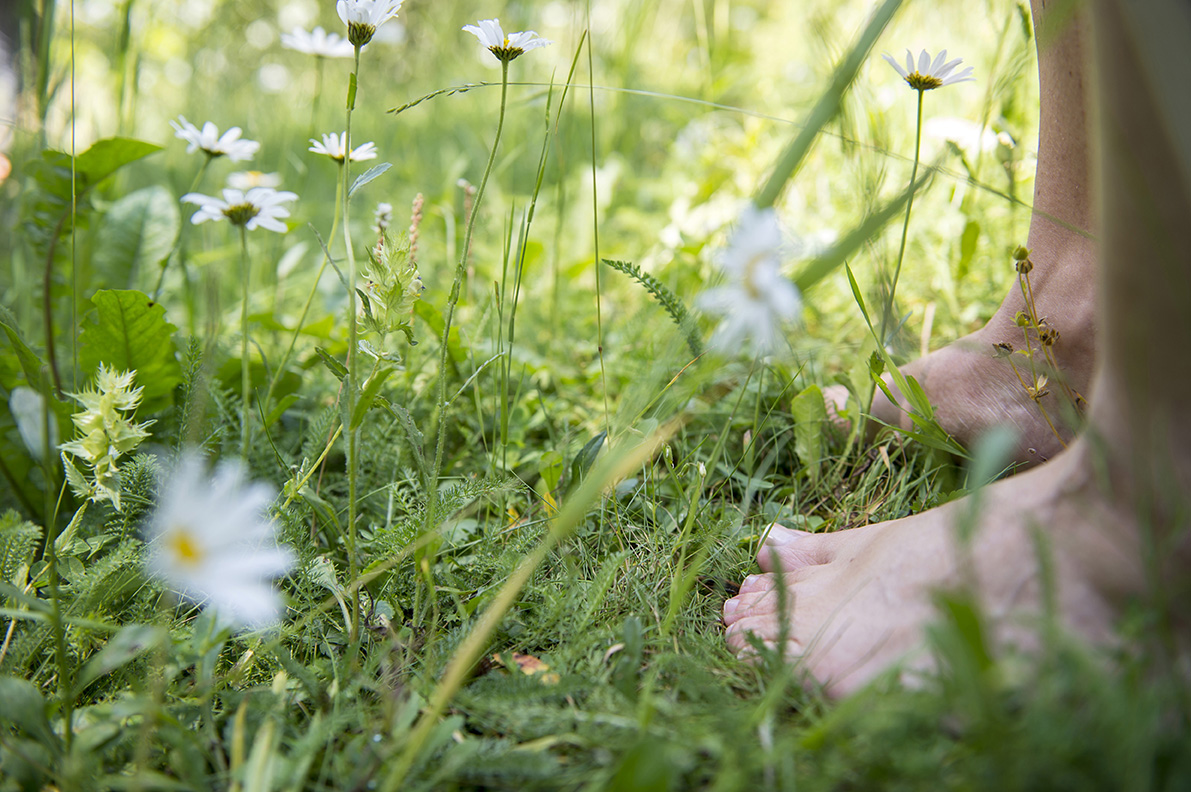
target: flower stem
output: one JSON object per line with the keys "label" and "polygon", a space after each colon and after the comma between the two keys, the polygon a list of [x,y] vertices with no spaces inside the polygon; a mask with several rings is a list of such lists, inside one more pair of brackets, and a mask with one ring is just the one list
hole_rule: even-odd
{"label": "flower stem", "polygon": [[[185,258],[188,244],[188,223],[183,222],[180,229],[178,240],[172,253],[176,254],[180,265],[185,273]],[[211,156],[205,156],[187,192],[192,193],[196,191],[207,168],[212,158]],[[153,293],[153,299],[158,301],[168,265],[175,255],[170,255],[162,264]]]}
{"label": "flower stem", "polygon": [[887,299],[882,319],[882,329],[880,343],[887,346],[890,340],[887,335],[891,332],[891,325],[893,318],[895,293],[901,270],[906,246],[909,225],[915,193],[914,187],[920,160],[920,148],[922,128],[924,90],[918,90],[916,136],[913,165],[910,180],[910,192],[907,202],[897,261],[892,279],[889,284]]}
{"label": "flower stem", "polygon": [[[356,265],[353,251],[349,215],[350,198],[348,184],[351,147],[351,121],[356,95],[361,45],[355,45],[354,70],[349,79],[349,88],[346,106],[346,123],[344,137],[344,159],[341,170],[342,178],[339,190],[342,197],[342,218],[346,251],[348,291],[348,345],[343,417],[343,423],[347,430],[348,513],[347,545],[350,580],[354,582],[358,574],[357,542],[358,452],[358,428],[351,425],[357,397],[358,335],[357,318]],[[349,632],[349,641],[355,643],[358,633],[360,595],[358,587],[353,591]]]}
{"label": "flower stem", "polygon": [[489,177],[493,167],[501,136],[506,112],[509,62],[502,59],[502,82],[501,101],[497,127],[492,148],[469,215],[460,256],[444,316],[439,377],[439,392],[438,405],[439,413],[435,455],[429,483],[428,506],[426,512],[428,524],[434,520],[438,483],[445,449],[447,393],[447,369],[449,361],[449,337],[453,316],[459,297],[462,282],[465,276],[467,257],[475,224]]}
{"label": "flower stem", "polygon": [[[329,260],[329,250],[325,250],[313,284],[298,319],[286,351],[277,363],[265,396],[264,402],[267,410],[271,402],[271,397],[274,392],[288,361],[293,353],[300,333],[317,292],[318,286]],[[338,230],[339,215],[337,211],[334,216],[332,227],[327,239],[333,240]],[[341,203],[343,192],[343,182],[339,179],[337,186],[336,207]]]}
{"label": "flower stem", "polygon": [[241,352],[242,371],[241,458],[247,464],[249,441],[249,421],[251,384],[248,351],[248,309],[250,285],[250,258],[248,253],[246,228],[242,224],[240,228],[242,259]]}

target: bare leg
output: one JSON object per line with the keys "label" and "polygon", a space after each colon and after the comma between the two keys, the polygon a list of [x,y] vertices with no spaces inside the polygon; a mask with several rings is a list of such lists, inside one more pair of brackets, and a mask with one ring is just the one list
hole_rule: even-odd
{"label": "bare leg", "polygon": [[[1120,607],[1131,597],[1160,594],[1186,579],[1191,560],[1185,528],[1191,473],[1191,319],[1184,303],[1191,292],[1191,103],[1185,89],[1191,80],[1191,57],[1182,57],[1191,41],[1191,6],[1171,0],[1095,0],[1095,28],[1100,79],[1103,247],[1100,258],[1103,359],[1096,379],[1088,432],[1051,463],[986,488],[976,513],[969,498],[905,519],[822,536],[775,528],[758,558],[764,574],[750,577],[724,608],[729,647],[746,651],[748,632],[773,646],[785,636],[784,652],[796,657],[834,694],[849,692],[899,661],[921,662],[922,628],[933,618],[930,593],[939,586],[971,582],[1001,639],[1030,644],[1029,614],[1038,612],[1043,597],[1036,542],[1047,544],[1053,562],[1056,608],[1068,627],[1096,642],[1109,641]],[[977,513],[976,534],[965,547],[957,540],[956,526]],[[778,607],[779,579],[791,608],[783,614]]]}
{"label": "bare leg", "polygon": [[[1055,0],[1031,0],[1038,32],[1040,103],[1039,152],[1035,182],[1034,209],[1027,245],[1036,266],[1031,275],[1038,310],[1061,335],[1053,349],[1060,371],[1079,394],[1088,394],[1095,358],[1094,307],[1094,203],[1092,195],[1086,92],[1083,76],[1086,27],[1078,17],[1052,20],[1046,7]],[[1018,431],[1020,442],[1014,458],[1021,463],[1044,462],[1063,447],[1007,362],[992,355],[995,344],[1007,343],[1020,350],[1024,345],[1023,332],[1014,322],[1014,316],[1026,306],[1020,290],[1015,285],[986,327],[902,368],[904,372],[917,378],[934,404],[942,426],[968,446],[993,425],[1008,423]],[[871,408],[872,415],[885,423],[911,428],[911,420],[878,390]],[[1067,442],[1073,434],[1061,417],[1067,412],[1054,387],[1041,402]],[[827,396],[841,407],[847,399],[846,390],[835,388]],[[1013,267],[1007,254],[1003,266]]]}

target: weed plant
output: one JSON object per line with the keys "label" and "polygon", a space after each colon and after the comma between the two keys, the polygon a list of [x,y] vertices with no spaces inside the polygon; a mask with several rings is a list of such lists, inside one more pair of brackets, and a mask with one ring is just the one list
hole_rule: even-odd
{"label": "weed plant", "polygon": [[[0,180],[0,476],[0,789],[1123,789],[1185,788],[1191,781],[1186,683],[1155,636],[1153,612],[1137,611],[1115,656],[1089,650],[1044,620],[1037,654],[997,651],[970,596],[944,591],[930,639],[939,671],[904,686],[894,672],[843,702],[828,702],[798,668],[769,653],[746,665],[725,648],[719,614],[771,523],[827,532],[916,513],[967,491],[963,452],[932,420],[930,402],[915,401],[916,430],[868,442],[828,421],[821,388],[840,381],[866,400],[877,373],[980,326],[1019,275],[1010,256],[1028,231],[1037,102],[1028,6],[1007,0],[882,4],[892,22],[872,25],[870,3],[721,0],[484,5],[473,0],[409,1],[367,41],[354,30],[346,58],[319,58],[281,47],[279,35],[298,25],[350,36],[330,0],[46,0],[16,4],[13,65],[21,79]],[[194,455],[241,461],[239,487],[268,482],[268,515],[283,553],[276,619],[227,618],[270,595],[268,581],[201,594],[145,564],[165,547],[184,562],[210,552],[185,525],[223,502],[201,500],[205,479],[178,495],[170,471]],[[766,356],[724,353],[694,298],[715,283],[732,224],[746,201],[775,211],[802,246],[781,268],[802,290],[803,312]],[[875,53],[905,43],[961,53],[980,81],[931,94],[928,114],[968,122],[949,142],[915,124],[913,96]],[[294,193],[280,213],[214,208],[214,221],[194,225],[184,195],[216,196],[234,171]],[[182,116],[261,143],[248,161],[187,151],[168,123]],[[511,59],[460,29],[494,16],[555,41]],[[307,150],[330,132],[344,135],[339,159]],[[370,140],[380,157],[353,162],[350,151]],[[283,234],[250,228],[253,218],[281,223]]]}

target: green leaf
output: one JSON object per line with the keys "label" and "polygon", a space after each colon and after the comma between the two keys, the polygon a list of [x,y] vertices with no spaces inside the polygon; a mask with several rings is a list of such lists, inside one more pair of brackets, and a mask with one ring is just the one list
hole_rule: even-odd
{"label": "green leaf", "polygon": [[23,586],[28,569],[38,545],[41,534],[41,528],[33,523],[21,520],[15,511],[7,511],[0,519],[0,579],[18,586]]}
{"label": "green leaf", "polygon": [[345,366],[324,349],[320,347],[316,347],[315,351],[326,367],[341,381],[347,376],[347,370]]}
{"label": "green leaf", "polygon": [[0,307],[0,326],[3,330],[16,354],[19,364],[29,386],[35,390],[44,394],[41,379],[42,362],[24,341],[17,326],[15,318],[8,310]]}
{"label": "green leaf", "polygon": [[568,492],[576,487],[593,465],[606,438],[606,431],[601,431],[587,442],[576,456],[572,462],[569,480],[567,486]]}
{"label": "green leaf", "polygon": [[175,357],[172,334],[178,329],[164,319],[164,308],[139,291],[131,290],[100,290],[91,299],[97,310],[94,322],[84,326],[79,338],[82,364],[85,371],[93,371],[101,363],[120,370],[136,369],[136,384],[144,388],[142,410],[153,412],[165,406],[171,391],[181,380],[181,370]]}
{"label": "green leaf", "polygon": [[957,266],[955,276],[956,280],[963,280],[967,277],[976,248],[981,228],[980,223],[974,220],[969,220],[965,225],[961,238],[960,251],[961,255]]}
{"label": "green leaf", "polygon": [[162,146],[144,141],[121,137],[115,137],[97,141],[77,158],[76,170],[78,176],[83,177],[92,186],[125,165],[161,150]]}
{"label": "green leaf", "polygon": [[827,411],[824,397],[818,385],[811,385],[796,396],[792,401],[792,411],[795,421],[795,452],[803,464],[809,470],[812,481],[817,481],[821,470],[822,458],[822,429],[827,419]]}
{"label": "green leaf", "polygon": [[392,167],[391,163],[385,162],[373,167],[356,178],[349,190],[349,198],[353,196],[359,189],[375,179],[387,171]]}
{"label": "green leaf", "polygon": [[83,691],[88,685],[158,646],[169,637],[165,627],[133,624],[122,628],[111,637],[103,648],[88,661],[76,680],[76,694]]}
{"label": "green leaf", "polygon": [[557,450],[549,450],[541,455],[538,462],[538,471],[547,492],[552,493],[556,491],[563,472],[566,467],[562,456]]}
{"label": "green leaf", "polygon": [[45,700],[38,688],[27,680],[8,676],[0,676],[0,700],[5,704],[0,709],[0,724],[9,724],[28,736],[37,740],[47,747],[58,745],[58,741],[52,730],[47,715],[47,709]]}
{"label": "green leaf", "polygon": [[129,194],[112,205],[105,215],[98,229],[94,263],[104,283],[133,285],[136,274],[150,270],[168,257],[178,237],[181,225],[181,214],[172,194],[162,186],[153,186]]}
{"label": "green leaf", "polygon": [[350,429],[355,430],[361,423],[365,415],[371,407],[386,379],[393,373],[394,369],[390,368],[384,368],[376,372],[368,379],[360,393],[359,398],[354,408],[350,424]]}

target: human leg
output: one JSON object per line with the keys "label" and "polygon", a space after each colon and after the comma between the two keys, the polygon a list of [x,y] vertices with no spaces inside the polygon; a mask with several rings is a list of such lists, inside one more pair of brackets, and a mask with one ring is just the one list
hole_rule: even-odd
{"label": "human leg", "polygon": [[[1099,257],[1102,358],[1093,389],[1088,432],[1049,464],[986,488],[976,509],[969,498],[905,519],[821,536],[775,528],[758,558],[764,574],[750,577],[724,609],[729,647],[747,651],[749,632],[773,647],[785,636],[784,652],[804,659],[806,668],[834,694],[847,693],[921,647],[924,626],[933,618],[932,592],[942,585],[972,584],[1000,639],[1030,643],[1029,614],[1043,607],[1043,578],[1037,549],[1041,540],[1053,562],[1054,603],[1065,625],[1092,641],[1107,641],[1123,604],[1133,596],[1169,592],[1188,577],[1187,494],[1191,489],[1191,316],[1184,303],[1191,295],[1191,100],[1184,87],[1191,82],[1191,58],[1182,56],[1191,40],[1191,6],[1171,0],[1099,0],[1094,4],[1101,119],[1102,248]],[[971,518],[976,526],[970,542],[960,542],[956,528]]]}

